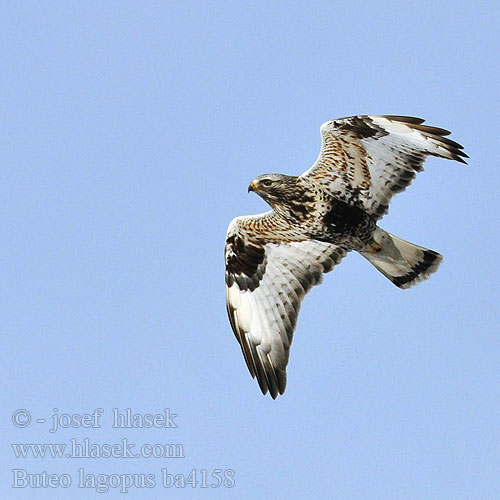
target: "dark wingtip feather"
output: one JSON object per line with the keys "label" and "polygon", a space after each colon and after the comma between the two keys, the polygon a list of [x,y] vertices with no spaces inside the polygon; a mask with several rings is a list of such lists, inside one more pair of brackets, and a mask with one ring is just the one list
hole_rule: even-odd
{"label": "dark wingtip feather", "polygon": [[451,133],[449,130],[437,127],[430,126],[419,124],[415,124],[413,128],[425,134],[431,135],[440,142],[447,147],[448,151],[452,154],[454,160],[461,163],[466,164],[468,163],[462,158],[470,158],[463,150],[464,146],[457,142],[444,136],[450,135]]}
{"label": "dark wingtip feather", "polygon": [[440,140],[445,144],[449,146],[460,150],[464,149],[463,145],[462,145],[459,143],[446,137],[441,137]]}
{"label": "dark wingtip feather", "polygon": [[448,151],[452,154],[453,159],[458,162],[465,164],[468,163],[463,159],[469,157],[463,150],[463,146],[456,142],[446,138],[440,137],[440,142],[447,146]]}
{"label": "dark wingtip feather", "polygon": [[382,115],[384,119],[385,118],[390,120],[395,121],[417,125],[423,123],[425,120],[421,118],[415,117],[406,116],[398,115]]}
{"label": "dark wingtip feather", "polygon": [[443,128],[432,126],[424,125],[418,124],[420,125],[415,125],[413,128],[422,132],[426,133],[443,137],[443,136],[447,136],[451,134],[451,131],[448,130]]}
{"label": "dark wingtip feather", "polygon": [[450,148],[452,148],[453,158],[460,163],[468,164],[463,158],[470,158],[463,150],[465,148],[459,143],[446,137],[452,133],[448,130],[443,128],[425,125],[423,125],[425,120],[420,118],[394,115],[383,115],[383,117],[393,121],[397,121],[409,124],[415,129],[421,132],[435,136],[437,136],[441,142]]}

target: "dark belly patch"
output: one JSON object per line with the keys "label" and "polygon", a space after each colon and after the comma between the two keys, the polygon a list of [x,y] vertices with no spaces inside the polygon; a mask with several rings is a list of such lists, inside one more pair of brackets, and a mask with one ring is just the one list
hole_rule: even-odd
{"label": "dark belly patch", "polygon": [[328,213],[325,215],[324,220],[325,225],[333,232],[344,234],[355,234],[360,227],[365,226],[369,223],[370,219],[369,215],[362,209],[354,205],[351,205],[339,200],[334,200]]}

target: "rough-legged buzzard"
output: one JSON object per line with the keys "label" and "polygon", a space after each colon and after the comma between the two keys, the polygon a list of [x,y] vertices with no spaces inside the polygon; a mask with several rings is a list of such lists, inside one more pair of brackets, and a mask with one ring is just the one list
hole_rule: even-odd
{"label": "rough-legged buzzard", "polygon": [[265,213],[235,218],[229,225],[225,248],[226,270],[226,297],[229,319],[252,377],[256,377],[263,394],[269,391],[273,399],[284,392],[289,351],[301,302],[311,287],[321,282],[323,273],[330,272],[351,249],[357,251],[398,287],[407,288],[425,279],[438,268],[442,258],[439,253],[402,240],[378,227],[377,222],[388,210],[388,205],[393,195],[404,190],[422,169],[426,157],[430,155],[462,162],[467,158],[461,145],[445,137],[450,131],[425,125],[422,119],[402,116],[367,116],[342,118],[327,122],[321,126],[322,145],[319,157],[311,168],[298,177],[279,174],[267,174],[257,177],[248,188],[263,198],[273,209]]}

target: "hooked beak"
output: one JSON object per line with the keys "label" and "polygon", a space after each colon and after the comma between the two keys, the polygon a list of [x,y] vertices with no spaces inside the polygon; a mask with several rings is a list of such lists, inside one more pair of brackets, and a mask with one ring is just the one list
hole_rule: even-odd
{"label": "hooked beak", "polygon": [[251,191],[256,191],[257,189],[255,182],[252,182],[248,187],[248,193],[253,192]]}

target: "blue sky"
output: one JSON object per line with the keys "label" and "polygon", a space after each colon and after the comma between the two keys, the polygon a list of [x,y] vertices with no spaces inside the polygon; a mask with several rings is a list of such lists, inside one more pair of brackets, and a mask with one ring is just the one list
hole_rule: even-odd
{"label": "blue sky", "polygon": [[[500,372],[498,224],[500,182],[498,149],[500,12],[497,2],[284,2],[8,2],[1,5],[1,124],[2,180],[0,184],[2,379],[2,497],[12,499],[164,498],[319,499],[497,499],[500,491]],[[471,157],[468,166],[431,158],[411,189],[395,198],[381,226],[401,237],[444,253],[444,263],[432,279],[408,291],[398,290],[358,255],[351,254],[304,301],[292,350],[285,396],[275,401],[263,396],[250,376],[228,323],[224,303],[223,250],[226,227],[234,216],[265,211],[263,200],[245,193],[249,181],[265,171],[298,174],[313,164],[320,147],[319,126],[329,119],[358,113],[415,115],[425,118],[429,124],[451,129]],[[95,443],[182,443],[185,458],[16,458],[10,444],[82,442],[86,438]],[[78,486],[78,468],[90,475],[155,474],[156,487],[101,493]],[[160,470],[187,476],[191,471],[235,470],[233,488],[162,488]],[[142,413],[175,412],[178,428],[112,429],[112,408]],[[13,469],[70,476],[72,485],[65,488],[12,488]],[[55,407],[58,414],[80,415],[104,409],[100,427],[48,430]],[[17,409],[29,410],[33,420],[27,428],[14,427],[10,418]]]}

